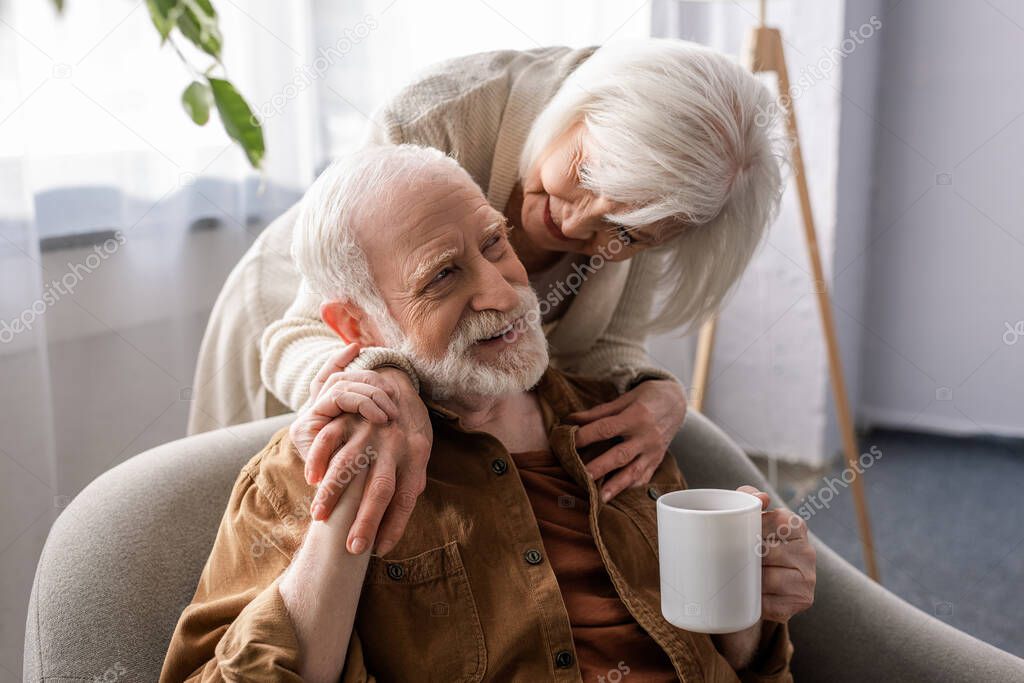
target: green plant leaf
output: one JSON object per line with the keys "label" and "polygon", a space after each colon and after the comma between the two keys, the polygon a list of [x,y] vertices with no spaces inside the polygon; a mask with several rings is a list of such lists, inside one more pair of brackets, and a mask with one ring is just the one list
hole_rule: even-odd
{"label": "green plant leaf", "polygon": [[185,89],[182,95],[182,103],[186,111],[192,120],[198,125],[203,126],[209,121],[210,108],[213,103],[213,96],[210,87],[205,83],[194,81]]}
{"label": "green plant leaf", "polygon": [[[208,79],[208,84],[198,80],[191,83],[181,94],[182,105],[192,120],[200,126],[208,123],[212,101],[216,106],[223,125],[229,137],[241,146],[253,168],[260,168],[265,152],[265,146],[261,122],[253,113],[247,102],[229,81],[208,76],[217,65],[221,65],[220,56],[223,40],[218,24],[217,15],[210,0],[146,0],[151,19],[161,38],[161,44],[167,41],[175,25],[186,38],[202,51],[214,57],[216,62],[202,74]],[[58,13],[64,12],[64,0],[51,0]]]}
{"label": "green plant leaf", "polygon": [[209,81],[215,103],[224,127],[230,138],[238,142],[245,152],[250,163],[255,169],[260,167],[265,151],[263,134],[261,124],[244,99],[230,82],[224,79],[210,78]]}
{"label": "green plant leaf", "polygon": [[161,45],[165,42],[174,26],[179,8],[177,0],[147,0],[146,4],[149,11],[152,22],[156,28],[161,37]]}
{"label": "green plant leaf", "polygon": [[179,29],[186,38],[203,51],[219,60],[223,40],[218,25],[216,12],[209,0],[178,0],[176,22]]}

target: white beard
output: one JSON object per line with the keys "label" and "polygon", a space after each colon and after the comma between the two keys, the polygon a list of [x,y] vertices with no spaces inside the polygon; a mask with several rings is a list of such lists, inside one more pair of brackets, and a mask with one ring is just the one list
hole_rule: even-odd
{"label": "white beard", "polygon": [[[539,301],[529,286],[515,286],[521,304],[509,315],[488,310],[462,320],[456,329],[444,356],[439,359],[425,358],[392,319],[380,326],[387,343],[405,355],[418,373],[424,394],[436,400],[470,397],[491,397],[529,390],[537,383],[547,368],[549,360],[547,342],[541,327]],[[509,343],[493,361],[481,362],[471,356],[470,349],[477,341],[500,334],[508,327],[502,338]]]}

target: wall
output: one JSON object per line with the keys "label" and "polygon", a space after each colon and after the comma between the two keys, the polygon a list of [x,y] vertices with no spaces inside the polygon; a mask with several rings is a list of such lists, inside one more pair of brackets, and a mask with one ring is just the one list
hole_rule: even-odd
{"label": "wall", "polygon": [[1024,436],[1024,251],[1024,209],[1020,165],[1024,152],[1024,63],[1019,52],[1024,36],[1024,5],[1007,0],[967,3],[944,0],[904,0],[889,11],[882,37],[885,68],[882,72],[876,141],[875,197],[865,312],[864,381],[860,411],[865,422],[926,430]]}
{"label": "wall", "polygon": [[[866,325],[865,290],[869,274],[870,233],[874,189],[875,135],[880,130],[877,117],[877,94],[883,46],[893,28],[889,23],[881,0],[854,0],[846,3],[844,36],[848,39],[851,33],[862,38],[842,61],[842,79],[838,93],[840,110],[835,243],[831,261],[829,284],[832,295],[832,306],[850,409],[856,421],[859,416],[863,378],[871,358],[864,358],[864,344],[871,331]],[[826,429],[822,455],[826,457],[843,452],[831,382],[822,387],[826,398]],[[866,444],[861,444],[860,453],[866,450]],[[861,36],[871,34],[867,40]]]}

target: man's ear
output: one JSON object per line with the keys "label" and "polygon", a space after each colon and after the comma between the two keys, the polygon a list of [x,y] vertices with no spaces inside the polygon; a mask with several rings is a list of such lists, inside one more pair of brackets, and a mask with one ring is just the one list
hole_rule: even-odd
{"label": "man's ear", "polygon": [[364,324],[366,318],[365,313],[361,308],[350,302],[339,300],[330,300],[322,303],[320,307],[320,314],[323,321],[347,343],[358,343],[362,344],[366,343],[367,331]]}

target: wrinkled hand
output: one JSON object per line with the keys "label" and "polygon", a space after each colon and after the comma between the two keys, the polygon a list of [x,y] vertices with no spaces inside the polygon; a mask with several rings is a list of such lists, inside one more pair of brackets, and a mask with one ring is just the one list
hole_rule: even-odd
{"label": "wrinkled hand", "polygon": [[795,615],[808,609],[813,604],[816,579],[816,552],[809,540],[806,524],[800,516],[784,507],[768,510],[769,496],[752,486],[741,486],[737,490],[752,494],[761,499],[763,508],[762,521],[762,541],[759,547],[762,558],[762,618],[784,624]]}
{"label": "wrinkled hand", "polygon": [[679,383],[669,380],[649,380],[641,383],[615,400],[569,415],[567,419],[582,425],[575,436],[577,448],[618,437],[623,440],[589,462],[586,467],[591,476],[596,480],[614,470],[620,470],[601,487],[602,500],[606,502],[627,488],[647,484],[665,456],[668,446],[681,426],[686,412],[685,392]]}
{"label": "wrinkled hand", "polygon": [[767,510],[770,500],[768,495],[747,484],[736,489],[761,499],[763,512],[761,516],[762,523],[761,542],[758,547],[762,560],[762,617],[756,624],[742,631],[711,636],[717,649],[736,671],[747,668],[757,654],[757,650],[766,621],[787,623],[791,617],[812,606],[816,579],[815,551],[808,538],[804,520],[794,513],[784,508]]}
{"label": "wrinkled hand", "polygon": [[426,408],[405,372],[392,368],[369,371],[343,369],[359,352],[351,346],[330,360],[314,380],[311,389],[317,389],[315,402],[298,415],[290,430],[292,440],[306,464],[305,473],[307,482],[319,485],[311,507],[313,520],[327,519],[345,489],[362,469],[369,469],[368,478],[356,518],[347,540],[347,549],[354,554],[360,554],[375,535],[377,552],[385,555],[403,535],[419,494],[425,489],[427,464],[432,443],[432,430]]}
{"label": "wrinkled hand", "polygon": [[[332,356],[310,383],[309,395],[323,400],[321,393],[326,383],[330,380],[333,391],[328,401],[318,401],[297,412],[296,419],[290,427],[290,438],[305,463],[305,479],[312,485],[322,478],[327,462],[333,453],[317,449],[315,458],[309,458],[310,449],[321,430],[332,422],[337,416],[347,413],[360,414],[366,419],[383,425],[392,417],[389,411],[398,412],[393,399],[378,387],[354,381],[356,371],[350,374],[345,373],[346,366],[360,354],[359,344],[347,344],[342,351]],[[350,380],[348,384],[341,384],[341,380]],[[333,407],[326,403],[334,403]]]}

